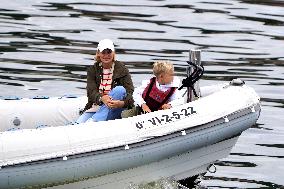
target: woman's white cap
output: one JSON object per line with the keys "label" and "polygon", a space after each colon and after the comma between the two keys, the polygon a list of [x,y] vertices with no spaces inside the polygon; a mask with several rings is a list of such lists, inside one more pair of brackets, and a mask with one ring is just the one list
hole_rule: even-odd
{"label": "woman's white cap", "polygon": [[114,51],[114,46],[113,42],[109,39],[104,39],[100,41],[99,42],[97,49],[98,50],[101,52],[106,49],[110,49],[110,50]]}

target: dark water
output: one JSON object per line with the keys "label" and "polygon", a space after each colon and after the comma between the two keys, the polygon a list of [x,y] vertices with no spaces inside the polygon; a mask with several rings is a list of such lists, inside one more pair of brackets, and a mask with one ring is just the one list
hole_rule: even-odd
{"label": "dark water", "polygon": [[117,53],[117,59],[126,63],[131,71],[135,85],[139,85],[140,79],[150,76],[153,60],[171,60],[175,65],[178,75],[185,75],[185,62],[188,58],[188,49],[202,49],[202,59],[206,70],[200,85],[216,84],[238,77],[254,88],[261,97],[262,103],[262,113],[256,125],[242,134],[238,142],[232,151],[230,156],[217,163],[217,172],[213,174],[207,173],[199,185],[206,188],[279,188],[284,187],[284,60],[284,0],[246,0],[242,1],[226,0],[203,1],[199,0],[177,0],[173,1],[159,0],[114,1],[74,0],[1,0],[0,15],[0,96],[6,96],[17,95],[23,97],[42,95],[56,96],[68,94],[85,95],[86,67],[92,64],[92,60],[98,41],[104,38],[110,38],[115,42]]}

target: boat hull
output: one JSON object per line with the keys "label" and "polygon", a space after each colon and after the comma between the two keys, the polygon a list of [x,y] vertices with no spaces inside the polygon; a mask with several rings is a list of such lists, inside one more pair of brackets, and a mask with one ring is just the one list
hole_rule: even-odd
{"label": "boat hull", "polygon": [[[88,180],[99,180],[94,182],[93,186],[99,188],[105,184],[115,184],[117,182],[127,185],[134,180],[141,178],[137,175],[141,169],[146,171],[142,175],[147,177],[146,170],[151,171],[150,177],[154,179],[172,176],[178,179],[180,179],[192,176],[205,171],[205,168],[216,160],[227,156],[235,142],[239,134],[253,125],[258,118],[260,111],[260,106],[255,106],[254,111],[247,109],[233,113],[227,117],[230,121],[227,121],[222,118],[206,124],[196,127],[189,128],[181,132],[175,132],[164,136],[156,137],[140,142],[134,143],[129,145],[73,155],[67,157],[55,158],[50,159],[5,166],[0,169],[0,188],[35,187],[59,186],[63,184],[76,182],[88,179],[82,182],[88,183]],[[130,171],[129,175],[120,180],[114,179],[109,179],[112,177],[116,178],[118,173],[124,173]],[[170,164],[178,166],[176,169],[171,168]],[[183,165],[182,161],[189,162],[187,166]],[[130,172],[138,168],[135,174]],[[157,165],[154,171],[152,165]],[[192,162],[198,161],[197,165]]]}
{"label": "boat hull", "polygon": [[110,174],[101,176],[99,177],[82,180],[76,182],[47,187],[49,189],[64,189],[68,188],[73,189],[82,189],[84,188],[97,189],[130,188],[138,185],[134,183],[141,183],[155,181],[162,179],[179,180],[193,176],[199,173],[205,173],[210,165],[214,161],[222,158],[228,156],[232,148],[235,144],[237,142],[238,136],[232,138],[198,149],[194,150],[156,162],[141,166]]}

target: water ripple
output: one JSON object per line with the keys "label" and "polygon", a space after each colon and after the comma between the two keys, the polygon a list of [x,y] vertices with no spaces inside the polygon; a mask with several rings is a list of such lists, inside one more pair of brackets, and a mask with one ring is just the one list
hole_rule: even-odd
{"label": "water ripple", "polygon": [[[232,154],[226,159],[217,163],[221,170],[216,176],[205,176],[204,186],[211,188],[243,188],[250,187],[259,188],[264,187],[281,188],[284,183],[280,173],[284,171],[283,164],[283,142],[284,132],[282,127],[284,110],[283,96],[284,92],[284,57],[283,53],[284,45],[284,1],[252,0],[230,1],[220,0],[206,1],[194,0],[190,1],[180,0],[174,1],[164,0],[158,1],[154,0],[150,1],[142,0],[134,1],[106,2],[102,0],[91,1],[67,0],[40,0],[16,1],[2,0],[0,11],[0,96],[8,96],[19,94],[23,97],[38,96],[36,95],[61,96],[67,94],[85,95],[86,79],[86,68],[92,64],[98,41],[105,37],[114,40],[118,60],[125,62],[131,73],[135,86],[139,85],[142,79],[151,76],[153,62],[157,60],[170,60],[175,66],[176,75],[185,77],[186,63],[189,49],[202,49],[202,62],[205,67],[205,72],[200,85],[216,84],[236,78],[240,78],[255,89],[261,97],[262,105],[262,111],[259,121],[250,129],[242,134]],[[268,173],[263,173],[263,166]],[[272,167],[279,167],[278,171]],[[258,142],[261,137],[262,143]]]}

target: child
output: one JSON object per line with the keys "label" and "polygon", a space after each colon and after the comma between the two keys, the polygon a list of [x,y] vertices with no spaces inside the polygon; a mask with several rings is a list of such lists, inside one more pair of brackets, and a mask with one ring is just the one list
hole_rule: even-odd
{"label": "child", "polygon": [[162,109],[168,109],[172,107],[183,103],[182,96],[180,92],[177,88],[179,87],[180,81],[177,77],[174,77],[174,66],[170,62],[166,61],[159,61],[154,63],[153,68],[153,74],[156,76],[150,79],[151,80],[142,81],[142,85],[134,90],[133,97],[135,104],[141,107],[143,111],[147,113],[149,112],[156,111]]}

